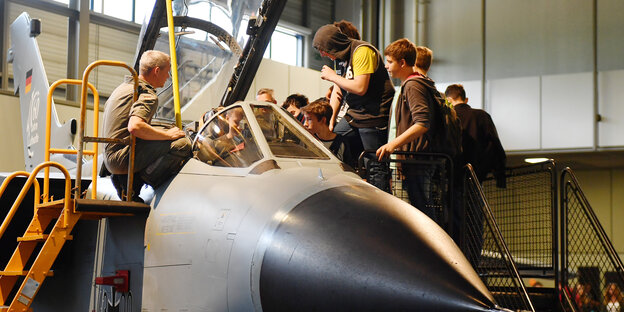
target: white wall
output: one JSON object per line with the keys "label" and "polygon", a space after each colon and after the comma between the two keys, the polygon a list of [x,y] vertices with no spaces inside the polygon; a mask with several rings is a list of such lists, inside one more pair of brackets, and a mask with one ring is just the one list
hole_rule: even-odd
{"label": "white wall", "polygon": [[248,100],[255,99],[256,92],[262,88],[270,88],[275,90],[275,97],[280,105],[288,95],[295,93],[300,93],[308,97],[310,101],[314,100],[325,95],[331,83],[320,79],[320,72],[315,70],[283,64],[269,59],[263,59],[256,76],[246,98]]}

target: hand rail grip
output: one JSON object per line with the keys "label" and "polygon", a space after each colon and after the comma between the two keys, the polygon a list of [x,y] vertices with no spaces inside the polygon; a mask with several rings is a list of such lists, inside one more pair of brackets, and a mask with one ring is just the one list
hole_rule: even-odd
{"label": "hand rail grip", "polygon": [[[24,171],[17,171],[5,178],[5,179],[0,187],[0,198],[1,198],[9,184],[11,180],[17,176],[22,176],[29,177],[31,173]],[[34,203],[35,205],[39,204],[40,196],[40,189],[38,180],[35,179],[34,182],[35,186]],[[1,238],[2,234],[0,234]]]}
{"label": "hand rail grip", "polygon": [[[0,238],[2,237],[16,212],[27,193],[33,183],[36,185],[35,196],[36,194],[35,203],[38,203],[39,189],[39,185],[36,176],[41,169],[50,167],[51,166],[58,168],[65,176],[65,187],[64,210],[64,214],[69,213],[69,205],[71,190],[71,181],[67,169],[57,162],[50,162],[48,161],[36,166],[32,173],[23,172],[23,171],[13,173],[7,178],[0,189],[3,193],[8,185],[8,181],[16,176],[21,175],[29,176],[13,205],[7,214],[0,228]],[[65,226],[67,225],[67,219],[64,215],[63,221]]]}
{"label": "hand rail grip", "polygon": [[[132,75],[134,83],[133,102],[137,101],[138,95],[138,75],[134,69],[123,62],[117,61],[99,60],[90,64],[85,70],[83,74],[82,83],[81,96],[80,117],[78,131],[79,139],[78,154],[77,158],[81,159],[83,155],[84,132],[85,122],[84,118],[86,113],[87,91],[88,78],[90,73],[95,67],[103,65],[121,67],[128,69]],[[128,190],[127,201],[132,201],[132,189],[134,170],[135,138],[131,133],[130,138],[130,153],[128,171]],[[81,192],[81,185],[82,163],[78,161],[76,176],[75,198],[80,198]],[[95,167],[97,165],[97,156],[94,156]],[[98,176],[94,176],[93,179],[96,180]],[[95,192],[93,192],[92,196],[95,196]]]}
{"label": "hand rail grip", "polygon": [[[50,153],[69,154],[77,154],[78,152],[74,150],[64,149],[54,149],[50,148],[51,140],[51,115],[52,99],[53,93],[58,86],[62,84],[82,85],[83,81],[76,79],[59,79],[50,86],[47,97],[46,126],[45,156],[44,161],[50,161]],[[86,82],[93,95],[94,99],[94,105],[93,109],[94,113],[94,126],[93,133],[97,138],[99,125],[99,94],[93,84]],[[94,165],[92,169],[92,199],[94,199],[97,191],[97,165],[98,145],[94,143],[93,150],[82,151],[89,155],[93,155],[93,161]],[[45,171],[43,197],[44,202],[48,202],[49,198],[49,167],[45,167]],[[77,162],[81,162],[83,157],[77,157]]]}

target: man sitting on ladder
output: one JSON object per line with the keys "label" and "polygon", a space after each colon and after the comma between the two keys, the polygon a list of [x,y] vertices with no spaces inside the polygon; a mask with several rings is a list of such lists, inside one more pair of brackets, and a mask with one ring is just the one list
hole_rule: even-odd
{"label": "man sitting on ladder", "polygon": [[182,165],[191,155],[191,143],[182,130],[176,127],[165,129],[153,127],[150,123],[158,107],[158,98],[155,88],[162,87],[168,78],[171,67],[169,54],[154,50],[144,51],[140,59],[138,97],[137,101],[133,102],[134,85],[132,77],[127,76],[124,82],[114,90],[106,102],[104,113],[104,133],[106,137],[117,139],[128,139],[132,133],[136,138],[136,145],[135,149],[133,194],[127,194],[127,179],[130,149],[129,145],[110,143],[106,145],[104,163],[106,168],[112,175],[112,180],[120,199],[124,195],[132,196],[133,201],[143,201],[138,195],[143,184],[148,184],[156,188],[173,175],[178,172]]}

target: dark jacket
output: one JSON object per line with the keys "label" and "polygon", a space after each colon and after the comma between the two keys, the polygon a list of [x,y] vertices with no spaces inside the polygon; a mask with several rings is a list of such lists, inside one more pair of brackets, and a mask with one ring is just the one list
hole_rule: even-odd
{"label": "dark jacket", "polygon": [[482,182],[486,177],[488,173],[493,171],[499,187],[505,187],[505,173],[506,155],[498,136],[496,128],[489,114],[483,110],[471,108],[468,104],[459,104],[454,106],[456,112],[462,124],[462,141],[463,153],[465,161],[472,164],[478,179]]}

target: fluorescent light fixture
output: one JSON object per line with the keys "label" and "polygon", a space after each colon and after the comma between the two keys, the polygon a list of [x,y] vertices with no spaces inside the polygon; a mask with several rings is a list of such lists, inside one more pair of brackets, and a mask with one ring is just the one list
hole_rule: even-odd
{"label": "fluorescent light fixture", "polygon": [[545,158],[541,157],[542,158],[537,157],[539,158],[528,158],[524,159],[525,162],[533,164],[538,163],[544,162],[549,160],[549,158]]}

